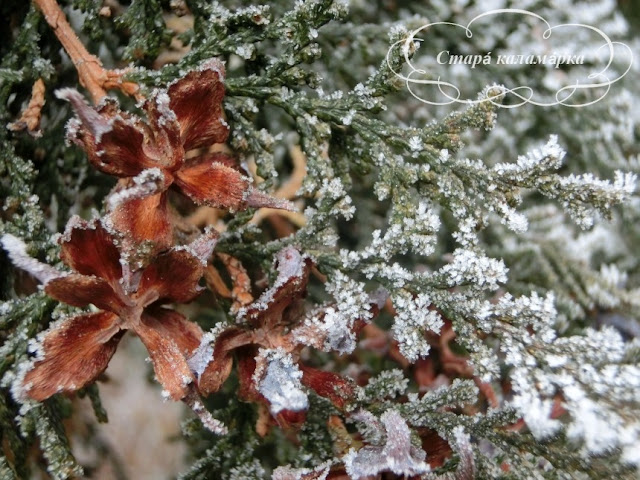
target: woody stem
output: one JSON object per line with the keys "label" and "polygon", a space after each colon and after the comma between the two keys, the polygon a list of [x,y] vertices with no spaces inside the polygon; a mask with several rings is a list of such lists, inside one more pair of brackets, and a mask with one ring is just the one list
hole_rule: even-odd
{"label": "woody stem", "polygon": [[106,95],[106,88],[119,88],[128,94],[135,94],[139,88],[133,83],[120,81],[121,73],[110,71],[104,69],[100,60],[95,56],[89,53],[71,27],[56,0],[33,0],[34,4],[39,8],[47,22],[53,30],[56,36],[71,59],[78,72],[80,84],[89,91],[94,103],[99,103]]}

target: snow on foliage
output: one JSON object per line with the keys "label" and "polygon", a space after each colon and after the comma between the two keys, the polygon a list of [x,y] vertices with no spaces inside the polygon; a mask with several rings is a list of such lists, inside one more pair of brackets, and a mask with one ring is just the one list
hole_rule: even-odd
{"label": "snow on foliage", "polygon": [[381,446],[366,446],[358,450],[350,450],[343,460],[348,474],[355,480],[378,474],[385,471],[390,471],[398,475],[420,475],[430,471],[429,465],[424,462],[426,455],[423,450],[413,445],[411,441],[411,432],[407,424],[397,411],[389,410],[379,417],[385,432],[385,443]]}
{"label": "snow on foliage", "polygon": [[300,411],[307,409],[309,404],[307,395],[302,389],[301,379],[302,373],[289,353],[285,352],[281,347],[277,349],[260,349],[256,362],[257,366],[252,379],[258,391],[269,401],[271,413],[275,415],[283,410]]}

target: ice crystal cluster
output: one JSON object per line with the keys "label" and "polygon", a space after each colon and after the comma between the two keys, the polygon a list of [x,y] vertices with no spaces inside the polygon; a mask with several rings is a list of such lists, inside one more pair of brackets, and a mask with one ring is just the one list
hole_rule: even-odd
{"label": "ice crystal cluster", "polygon": [[[520,63],[482,75],[464,65],[427,64],[430,80],[445,75],[481,101],[471,104],[432,105],[418,100],[394,72],[406,72],[406,59],[424,60],[423,53],[468,44],[461,33],[439,29],[405,43],[411,32],[433,21],[465,24],[488,9],[527,8],[552,24],[592,24],[638,53],[637,20],[621,1],[564,1],[424,2],[280,0],[261,5],[235,0],[5,1],[0,6],[0,237],[0,479],[91,477],[98,468],[79,449],[110,457],[97,424],[119,415],[100,404],[102,375],[121,338],[138,336],[150,354],[149,377],[164,396],[186,405],[180,441],[187,450],[181,479],[490,479],[638,478],[640,471],[640,201],[636,181],[640,167],[637,63],[603,98],[583,108],[526,105],[514,109],[511,88],[524,82],[544,93],[555,92],[566,79],[583,74],[584,64],[529,70]],[[38,6],[59,5],[82,43],[133,90],[105,82],[110,96],[91,106],[72,62]],[[473,36],[492,55],[548,53],[519,16],[507,14],[479,24]],[[563,49],[597,50],[600,44],[589,35],[558,31]],[[579,91],[575,102],[591,102],[595,92]],[[121,478],[137,476],[124,465],[117,468]],[[624,71],[624,63],[613,62],[613,73]]]}

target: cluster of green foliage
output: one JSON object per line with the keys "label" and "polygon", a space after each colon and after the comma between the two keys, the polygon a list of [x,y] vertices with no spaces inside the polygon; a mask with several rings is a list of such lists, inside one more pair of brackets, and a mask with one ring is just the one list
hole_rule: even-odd
{"label": "cluster of green foliage", "polygon": [[[274,273],[273,255],[288,244],[310,254],[329,286],[310,283],[308,304],[318,305],[333,297],[339,321],[354,321],[351,300],[382,286],[392,299],[396,313],[382,313],[374,322],[394,335],[409,367],[359,349],[346,355],[313,351],[312,363],[342,372],[356,367],[372,378],[351,407],[352,418],[315,395],[295,443],[276,427],[264,439],[255,432],[257,407],[238,401],[233,380],[208,401],[207,408],[229,427],[229,436],[215,436],[191,418],[182,425],[192,462],[183,479],[264,479],[282,465],[290,465],[291,478],[322,478],[319,466],[341,466],[356,454],[356,442],[343,448],[340,435],[363,438],[372,445],[393,441],[363,422],[362,411],[381,419],[385,412],[396,410],[413,430],[431,429],[452,446],[452,459],[423,478],[463,478],[465,458],[470,455],[477,478],[634,478],[639,461],[640,423],[638,322],[640,318],[640,207],[632,176],[621,174],[616,182],[597,181],[585,171],[613,178],[613,170],[638,171],[638,117],[624,101],[637,100],[637,89],[598,104],[597,116],[587,109],[548,112],[526,108],[501,113],[496,101],[451,111],[418,106],[395,75],[405,62],[398,50],[386,60],[389,47],[432,18],[451,22],[463,14],[442,2],[353,2],[348,6],[333,0],[285,0],[247,7],[243,1],[173,0],[133,0],[103,15],[101,2],[89,0],[59,1],[90,52],[98,54],[106,67],[136,66],[126,77],[140,84],[143,93],[176,79],[211,56],[227,62],[225,110],[231,129],[230,146],[241,162],[255,162],[262,189],[272,192],[293,170],[290,146],[300,145],[308,169],[301,193],[306,224],[284,239],[250,223],[252,211],[229,216],[216,250],[233,255],[251,269]],[[59,261],[55,237],[72,214],[92,215],[114,182],[89,167],[82,151],[63,142],[69,107],[53,96],[57,88],[78,86],[77,74],[41,14],[25,1],[5,0],[0,5],[0,124],[14,122],[28,101],[34,81],[43,79],[47,87],[39,138],[0,127],[0,231],[24,239],[32,256],[52,265]],[[29,342],[63,311],[0,253],[0,479],[30,478],[35,467],[45,469],[52,478],[63,479],[83,474],[73,455],[61,420],[72,415],[70,399],[57,395],[41,404],[21,404],[10,392],[18,372],[29,357]],[[449,379],[451,384],[418,397],[411,364],[430,353],[425,333],[439,333],[445,318],[458,336],[453,348],[474,367],[474,374],[500,391],[498,408],[489,408],[471,379]],[[526,417],[526,403],[545,412],[555,394],[564,394],[566,415],[546,430],[533,424],[542,417]],[[200,307],[197,319],[204,328],[234,320],[223,303]],[[589,421],[608,426],[620,438],[601,448],[590,439]],[[175,42],[190,48],[177,63],[153,66],[156,59]],[[95,384],[79,393],[90,398],[98,422],[107,419]],[[180,34],[168,28],[168,18],[191,17],[193,26]],[[345,415],[349,432],[333,431],[326,422],[333,415]],[[502,87],[478,85],[479,96],[503,98]],[[547,146],[516,161],[515,155],[547,143],[549,133],[559,134]],[[524,417],[530,429],[505,429]],[[613,133],[609,137],[598,134],[605,122]],[[549,2],[537,2],[539,10],[554,11]],[[470,446],[460,441],[462,431],[472,439]],[[570,153],[564,164],[558,143]],[[515,25],[500,25],[513,34]]]}

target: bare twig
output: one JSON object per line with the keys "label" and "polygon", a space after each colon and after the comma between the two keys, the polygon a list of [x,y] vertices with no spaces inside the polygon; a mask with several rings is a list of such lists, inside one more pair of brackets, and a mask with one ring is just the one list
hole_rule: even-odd
{"label": "bare twig", "polygon": [[125,70],[106,70],[99,59],[88,52],[69,24],[62,10],[55,0],[33,0],[34,4],[41,10],[47,22],[51,27],[75,66],[78,72],[80,84],[88,90],[93,100],[97,105],[106,95],[106,90],[117,88],[129,95],[136,95],[139,89],[137,83],[121,81]]}

